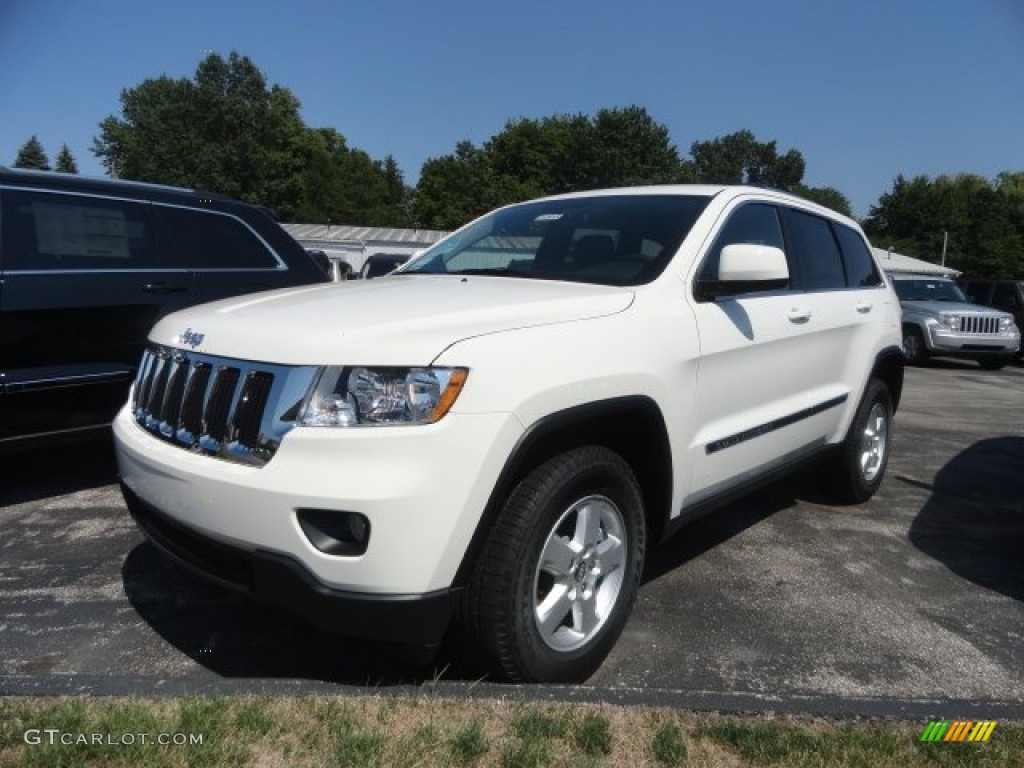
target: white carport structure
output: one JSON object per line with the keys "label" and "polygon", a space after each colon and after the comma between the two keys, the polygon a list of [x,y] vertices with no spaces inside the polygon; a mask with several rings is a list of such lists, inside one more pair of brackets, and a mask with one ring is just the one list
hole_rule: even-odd
{"label": "white carport structure", "polygon": [[438,242],[447,232],[434,230],[328,225],[320,224],[294,224],[284,223],[283,228],[305,248],[322,250],[332,262],[346,260],[357,273],[369,257],[377,253],[399,254],[410,256]]}
{"label": "white carport structure", "polygon": [[872,248],[876,258],[886,273],[895,274],[920,274],[956,278],[961,272],[946,266],[940,265],[894,252],[890,249]]}

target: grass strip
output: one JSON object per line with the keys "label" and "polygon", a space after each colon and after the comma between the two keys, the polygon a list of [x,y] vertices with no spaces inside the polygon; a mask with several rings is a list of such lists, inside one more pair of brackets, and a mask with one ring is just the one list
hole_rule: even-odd
{"label": "grass strip", "polygon": [[516,768],[619,766],[635,767],[696,766],[703,768],[784,767],[919,768],[1024,766],[1024,723],[999,722],[986,743],[920,742],[927,723],[883,720],[839,721],[806,717],[724,716],[672,710],[591,705],[452,700],[427,695],[422,697],[193,697],[176,699],[112,698],[0,698],[0,766],[83,766],[139,766],[146,768],[189,766],[275,768],[335,766],[422,768],[461,766]]}

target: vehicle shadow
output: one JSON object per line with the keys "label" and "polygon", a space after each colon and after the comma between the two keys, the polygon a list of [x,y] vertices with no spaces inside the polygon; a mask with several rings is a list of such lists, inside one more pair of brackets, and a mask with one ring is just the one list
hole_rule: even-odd
{"label": "vehicle shadow", "polygon": [[166,641],[202,666],[224,677],[265,678],[300,678],[371,687],[416,684],[443,675],[445,663],[439,656],[436,667],[414,658],[402,658],[410,652],[398,646],[347,639],[322,630],[296,616],[262,604],[200,578],[162,555],[150,542],[132,548],[122,566],[122,580],[128,600],[141,618]]}
{"label": "vehicle shadow", "polygon": [[118,480],[112,437],[108,436],[58,447],[40,448],[4,454],[3,459],[3,480],[0,484],[0,507],[25,503],[112,484]]}
{"label": "vehicle shadow", "polygon": [[[472,651],[452,637],[429,663],[416,657],[400,645],[353,640],[326,632],[294,615],[281,611],[209,582],[165,557],[148,541],[133,548],[122,565],[122,579],[126,595],[139,616],[165,640],[202,667],[225,677],[254,678],[298,678],[369,687],[416,685],[435,679],[473,681],[485,678]],[[649,553],[643,581],[650,581],[713,548],[777,512],[797,504],[797,499],[827,503],[809,471],[777,482],[685,527],[685,535],[672,537]]]}
{"label": "vehicle shadow", "polygon": [[773,515],[802,501],[820,504],[835,503],[822,488],[811,469],[806,469],[776,481],[756,492],[743,497],[685,525],[659,545],[649,550],[642,583],[651,582],[693,560]]}
{"label": "vehicle shadow", "polygon": [[954,457],[937,473],[930,497],[911,524],[908,538],[915,547],[941,562],[964,579],[1024,602],[1024,436],[1004,436],[979,441]]}

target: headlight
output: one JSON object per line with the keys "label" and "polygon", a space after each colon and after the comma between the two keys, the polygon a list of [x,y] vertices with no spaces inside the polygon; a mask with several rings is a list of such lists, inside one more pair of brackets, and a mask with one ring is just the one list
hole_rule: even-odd
{"label": "headlight", "polygon": [[1013,318],[1011,317],[1000,317],[1000,332],[1010,332],[1014,325]]}
{"label": "headlight", "polygon": [[327,366],[322,369],[315,387],[304,403],[297,423],[304,426],[341,426],[423,424],[436,422],[447,413],[460,393],[468,373],[465,368],[386,368],[350,366]]}
{"label": "headlight", "polygon": [[960,331],[961,318],[959,315],[951,314],[945,314],[941,316],[942,323],[952,331]]}

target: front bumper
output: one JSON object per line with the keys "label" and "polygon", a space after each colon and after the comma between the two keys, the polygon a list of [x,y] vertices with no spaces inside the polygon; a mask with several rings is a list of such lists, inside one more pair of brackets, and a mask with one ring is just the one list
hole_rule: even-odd
{"label": "front bumper", "polygon": [[357,638],[399,640],[414,637],[418,645],[435,646],[439,644],[452,617],[459,590],[453,588],[420,595],[373,595],[332,589],[322,584],[299,562],[288,556],[261,550],[249,552],[208,538],[179,524],[142,500],[122,483],[122,490],[128,508],[139,527],[157,548],[192,571],[223,585],[257,599],[266,604],[299,615],[325,630]]}
{"label": "front bumper", "polygon": [[930,323],[926,325],[928,350],[934,354],[979,359],[998,357],[1006,358],[1015,355],[1020,347],[1021,339],[1019,332],[994,334],[970,334],[950,330],[940,325]]}
{"label": "front bumper", "polygon": [[[272,461],[261,467],[246,466],[187,451],[149,435],[125,407],[114,421],[115,446],[126,499],[139,524],[157,545],[198,572],[349,634],[422,642],[437,628],[423,614],[437,613],[446,625],[454,579],[505,460],[524,430],[511,414],[450,415],[434,425],[370,428],[296,428],[286,435]],[[368,519],[370,533],[366,552],[356,556],[331,555],[316,548],[304,532],[296,512],[301,509],[359,513]]]}

